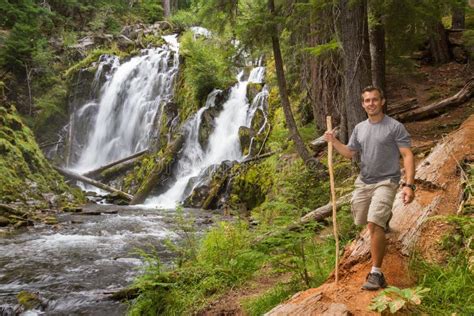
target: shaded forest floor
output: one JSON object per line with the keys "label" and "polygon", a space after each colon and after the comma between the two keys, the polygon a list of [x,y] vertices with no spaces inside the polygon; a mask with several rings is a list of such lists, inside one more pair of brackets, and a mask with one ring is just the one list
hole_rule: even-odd
{"label": "shaded forest floor", "polygon": [[[415,74],[392,74],[387,77],[388,89],[387,99],[391,104],[415,97],[420,105],[426,105],[453,95],[459,91],[472,74],[472,66],[460,64],[452,62],[438,67],[430,66],[421,66]],[[343,286],[336,287],[331,278],[321,287],[301,292],[290,300],[292,303],[315,306],[319,305],[320,309],[299,310],[299,313],[319,315],[329,312],[328,307],[333,303],[344,303],[354,315],[376,314],[367,311],[367,307],[377,292],[362,291],[360,288],[370,267],[370,261],[366,260],[341,270],[340,282]],[[462,105],[451,109],[443,114],[429,119],[405,124],[412,137],[413,149],[418,163],[428,155],[434,146],[441,142],[450,133],[459,128],[466,119],[474,113],[474,99]],[[206,315],[246,315],[241,303],[263,294],[284,280],[287,276],[260,275],[239,288],[231,290],[212,303],[199,314]],[[400,254],[394,242],[389,241],[388,253],[385,259],[383,268],[388,280],[389,284],[402,288],[413,286],[415,281],[408,270],[408,258]],[[419,242],[423,257],[437,261],[442,260],[440,252],[434,250],[433,246],[449,228],[445,225],[436,223],[423,228],[422,237]],[[294,313],[296,310],[275,310],[273,314],[282,315]],[[425,200],[433,199],[433,195],[420,193],[419,198]],[[448,198],[446,193],[446,204],[458,197]],[[343,310],[335,310],[336,314],[343,314]],[[446,205],[446,209],[452,209],[452,205]],[[459,182],[458,178],[452,180]],[[391,239],[390,233],[387,237]]]}

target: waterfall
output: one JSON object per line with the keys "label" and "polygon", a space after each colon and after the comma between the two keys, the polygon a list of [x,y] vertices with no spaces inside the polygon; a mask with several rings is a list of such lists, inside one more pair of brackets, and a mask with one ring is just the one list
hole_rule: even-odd
{"label": "waterfall", "polygon": [[[88,102],[79,109],[77,114],[79,119],[92,108],[96,111],[93,124],[85,145],[74,168],[79,172],[85,172],[145,149],[149,146],[150,136],[155,122],[159,121],[163,104],[172,98],[174,79],[177,73],[179,61],[175,36],[167,36],[168,45],[158,48],[144,49],[140,56],[134,57],[121,65],[116,57],[113,61],[113,66],[100,90],[98,99]],[[110,58],[102,58],[95,79],[99,79],[102,74],[103,63],[110,63]]]}
{"label": "waterfall", "polygon": [[263,67],[259,66],[252,69],[249,76],[248,82],[253,83],[263,83],[264,81],[265,71],[265,67]]}
{"label": "waterfall", "polygon": [[[202,174],[211,168],[210,167],[219,164],[226,160],[235,161],[240,161],[244,158],[241,149],[239,135],[239,127],[244,126],[249,127],[252,121],[253,116],[259,107],[263,109],[268,93],[266,89],[258,94],[250,107],[246,96],[248,81],[242,81],[243,71],[237,77],[238,81],[236,85],[232,87],[230,94],[227,100],[223,105],[223,109],[215,119],[214,124],[214,129],[209,137],[208,146],[204,152],[199,142],[198,137],[202,114],[209,108],[214,106],[215,99],[218,91],[213,91],[208,97],[205,107],[201,108],[186,126],[186,139],[183,151],[177,165],[176,180],[172,186],[164,193],[156,197],[151,197],[146,200],[144,204],[165,208],[172,208],[186,197],[186,191],[193,191],[186,188],[192,178],[207,176]],[[196,187],[198,182],[192,186]]]}

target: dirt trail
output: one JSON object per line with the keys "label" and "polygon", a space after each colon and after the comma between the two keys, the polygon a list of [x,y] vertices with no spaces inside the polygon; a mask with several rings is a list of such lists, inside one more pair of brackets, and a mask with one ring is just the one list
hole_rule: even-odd
{"label": "dirt trail", "polygon": [[[407,287],[413,284],[407,269],[408,256],[415,243],[421,245],[420,251],[429,250],[427,246],[434,241],[423,236],[441,236],[436,230],[444,230],[436,222],[430,221],[426,222],[425,218],[439,214],[456,214],[461,199],[462,187],[459,175],[459,162],[468,157],[472,159],[474,152],[474,115],[471,115],[462,125],[459,129],[445,137],[432,151],[430,155],[418,165],[416,175],[418,188],[415,201],[405,207],[402,203],[398,194],[393,211],[394,215],[390,224],[391,231],[387,236],[389,241],[388,252],[383,265],[383,269],[389,284],[399,287]],[[326,283],[319,287],[298,293],[285,303],[274,308],[267,315],[376,315],[367,310],[371,300],[378,292],[369,292],[359,289],[370,269],[369,240],[366,229],[360,237],[346,248],[344,256],[341,260],[340,283],[336,286],[332,277]]]}

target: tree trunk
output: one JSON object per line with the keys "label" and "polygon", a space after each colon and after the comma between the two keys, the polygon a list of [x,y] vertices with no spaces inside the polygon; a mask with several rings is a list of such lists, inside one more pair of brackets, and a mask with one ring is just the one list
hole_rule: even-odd
{"label": "tree trunk", "polygon": [[147,153],[147,150],[144,150],[137,153],[133,154],[129,156],[100,167],[94,170],[92,170],[83,174],[84,176],[89,177],[93,177],[103,172],[104,171],[117,165],[128,161],[135,158],[139,157]]}
{"label": "tree trunk", "polygon": [[430,37],[429,44],[430,42],[430,50],[434,63],[439,64],[447,63],[450,59],[449,49],[448,45],[448,41],[446,31],[442,23],[439,21],[433,25],[433,32]]}
{"label": "tree trunk", "polygon": [[459,6],[454,6],[452,9],[452,24],[451,28],[454,29],[464,29],[465,27],[465,7],[461,5]]}
{"label": "tree trunk", "polygon": [[[313,112],[314,120],[319,130],[324,131],[326,128],[326,117],[329,116],[333,117],[333,125],[339,125],[341,121],[341,115],[343,103],[343,94],[342,92],[343,78],[341,74],[342,62],[339,51],[332,51],[319,56],[315,56],[308,53],[305,62],[309,67],[302,65],[303,71],[305,71],[302,82],[306,85]],[[335,32],[334,25],[335,15],[333,14],[332,7],[327,7],[315,13],[311,12],[309,30],[307,37],[307,42],[310,47],[315,47],[319,45],[326,44],[333,39]]]}
{"label": "tree trunk", "polygon": [[[271,37],[276,69],[277,79],[280,97],[288,129],[290,134],[290,138],[294,141],[296,149],[299,155],[303,160],[307,164],[312,161],[312,157],[306,147],[298,131],[293,115],[289,99],[284,71],[283,62],[280,47],[278,31],[276,25],[273,25]],[[270,13],[274,16],[275,13],[274,0],[268,0],[268,6]]]}
{"label": "tree trunk", "polygon": [[169,145],[166,149],[162,159],[156,163],[150,174],[142,184],[136,193],[133,199],[130,203],[132,205],[139,204],[144,202],[146,198],[159,183],[163,181],[163,178],[168,175],[176,159],[175,160],[176,155],[183,145],[185,140],[185,136],[181,135],[177,135],[175,141]]}
{"label": "tree trunk", "polygon": [[[385,94],[386,90],[385,75],[386,75],[385,56],[385,30],[380,15],[377,18],[376,24],[370,28],[369,32],[370,46],[371,61],[372,79],[372,84],[377,87],[381,89]],[[385,114],[387,110],[387,103],[385,103],[384,110]]]}
{"label": "tree trunk", "polygon": [[162,0],[163,12],[165,18],[169,17],[171,14],[171,5],[170,0]]}
{"label": "tree trunk", "polygon": [[340,27],[340,38],[343,50],[344,72],[344,112],[347,128],[341,127],[341,141],[346,142],[353,130],[356,124],[367,118],[366,114],[361,105],[361,93],[362,89],[371,84],[371,73],[367,18],[367,4],[366,0],[341,0]]}
{"label": "tree trunk", "polygon": [[132,200],[133,196],[109,186],[100,182],[86,177],[68,170],[57,167],[54,167],[57,171],[66,177],[86,183],[90,184],[106,191],[109,192],[117,194],[120,197],[128,201]]}

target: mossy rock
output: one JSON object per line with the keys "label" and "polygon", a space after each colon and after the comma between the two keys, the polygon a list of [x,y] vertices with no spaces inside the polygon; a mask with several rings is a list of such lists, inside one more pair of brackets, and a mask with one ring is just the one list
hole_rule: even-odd
{"label": "mossy rock", "polygon": [[41,300],[37,294],[26,291],[21,291],[21,292],[17,294],[16,298],[17,298],[19,304],[23,306],[26,310],[29,310],[34,309],[42,305],[42,301]]}
{"label": "mossy rock", "polygon": [[255,135],[255,133],[253,129],[243,126],[242,125],[239,129],[239,137],[242,153],[245,155],[249,154],[251,140]]}
{"label": "mossy rock", "polygon": [[251,103],[252,101],[258,93],[262,91],[263,85],[259,83],[248,83],[247,88],[247,93],[246,95],[249,102]]}
{"label": "mossy rock", "polygon": [[[84,198],[82,194],[73,190],[64,183],[63,179],[51,166],[44,156],[37,144],[31,131],[22,121],[14,108],[7,109],[0,106],[1,119],[0,132],[0,175],[0,203],[9,203],[18,201],[24,205],[26,209],[48,205],[48,201],[45,199],[46,193],[53,193],[61,197],[57,199],[57,208],[71,197],[73,202],[83,202]],[[24,213],[21,209],[17,210]],[[2,211],[6,211],[3,207]]]}

